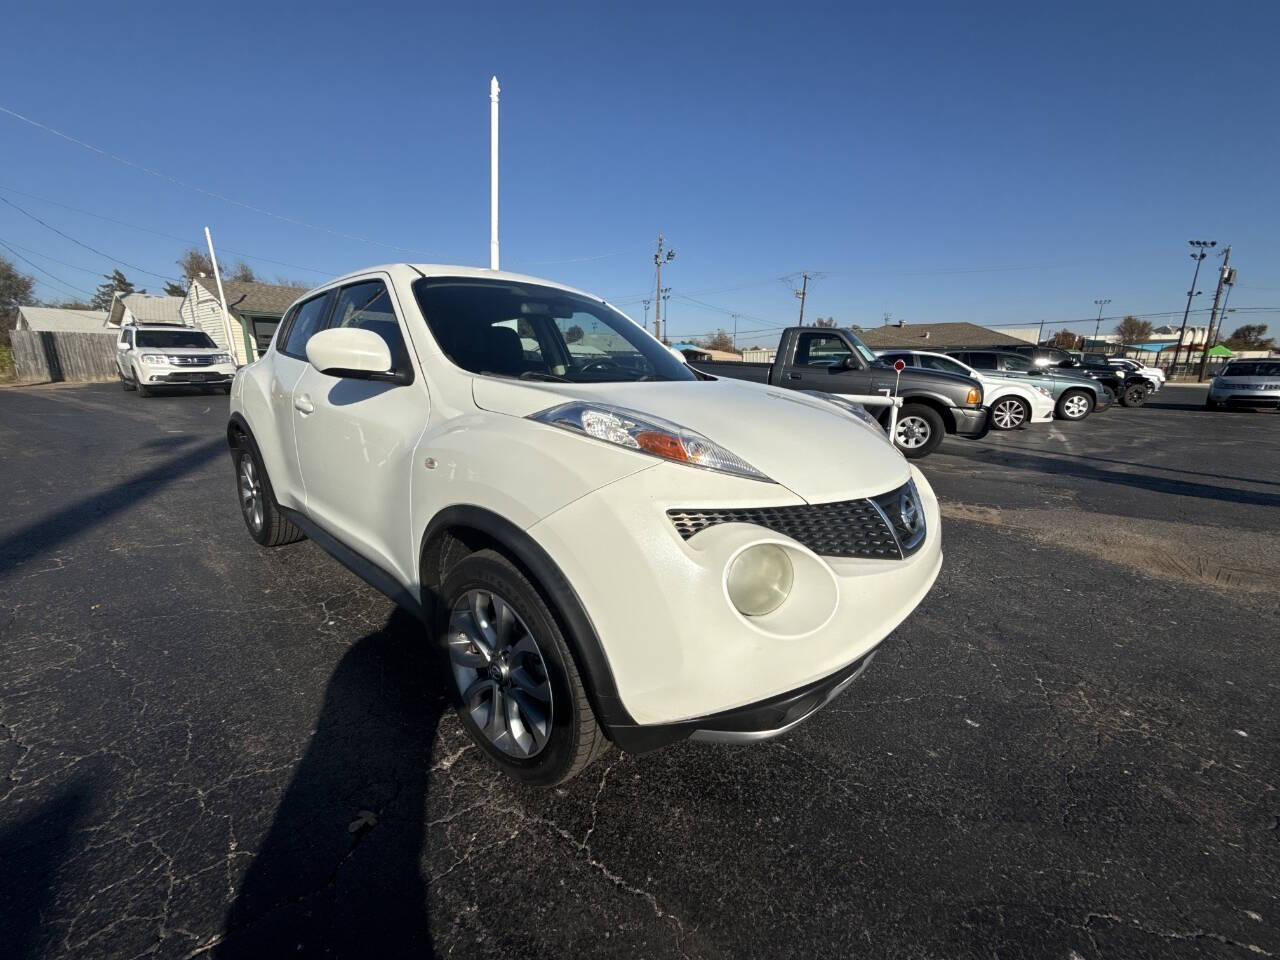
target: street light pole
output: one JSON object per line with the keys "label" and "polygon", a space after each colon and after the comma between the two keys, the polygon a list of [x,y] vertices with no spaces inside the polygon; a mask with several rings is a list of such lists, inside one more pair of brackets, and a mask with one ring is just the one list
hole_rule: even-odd
{"label": "street light pole", "polygon": [[[1099,335],[1101,319],[1102,319],[1103,308],[1111,302],[1110,298],[1105,299],[1095,299],[1093,303],[1099,307],[1098,316],[1095,325],[1095,350],[1097,347],[1097,343]],[[1083,348],[1082,350],[1082,362],[1083,360]]]}
{"label": "street light pole", "polygon": [[657,250],[654,255],[654,261],[656,270],[655,327],[655,336],[662,341],[662,319],[661,319],[664,288],[662,286],[661,272],[663,264],[674,260],[675,256],[674,250],[664,248],[664,236],[659,233],[657,243]]}
{"label": "street light pole", "polygon": [[[1219,278],[1215,293],[1209,324],[1206,331],[1206,336],[1197,377],[1198,381],[1203,382],[1207,369],[1209,351],[1212,345],[1215,323],[1221,324],[1218,311],[1219,303],[1223,296],[1224,285],[1229,295],[1230,286],[1234,281],[1234,276],[1229,265],[1232,245],[1228,244],[1223,251],[1223,263],[1219,270]],[[1224,312],[1225,316],[1225,302],[1223,302]]]}
{"label": "street light pole", "polygon": [[1174,375],[1185,336],[1191,303],[1193,298],[1196,294],[1195,287],[1198,280],[1198,273],[1201,264],[1207,256],[1207,249],[1216,246],[1216,241],[1210,241],[1190,240],[1189,245],[1196,251],[1190,254],[1196,265],[1192,284],[1187,296],[1187,302],[1177,344],[1175,346],[1174,358],[1170,370],[1170,380]]}

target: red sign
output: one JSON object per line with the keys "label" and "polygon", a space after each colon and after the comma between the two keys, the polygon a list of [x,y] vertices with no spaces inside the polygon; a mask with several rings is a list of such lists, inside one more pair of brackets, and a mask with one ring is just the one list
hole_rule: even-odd
{"label": "red sign", "polygon": [[899,359],[894,362],[893,367],[896,371],[900,373],[905,369],[906,365],[902,359]]}

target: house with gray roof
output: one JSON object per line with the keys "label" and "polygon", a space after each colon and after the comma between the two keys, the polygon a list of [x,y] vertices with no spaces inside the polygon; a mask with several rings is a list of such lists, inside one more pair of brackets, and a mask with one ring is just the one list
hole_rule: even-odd
{"label": "house with gray roof", "polygon": [[910,349],[931,351],[1025,345],[1035,341],[1016,337],[968,322],[930,323],[901,323],[855,330],[861,340],[874,350],[889,349]]}
{"label": "house with gray roof", "polygon": [[180,322],[202,329],[221,347],[233,353],[239,363],[247,363],[257,359],[269,344],[276,328],[289,306],[305,292],[304,288],[223,279],[222,286],[226,299],[226,313],[230,328],[230,344],[228,344],[228,323],[224,321],[216,279],[201,277],[192,281],[180,305]]}
{"label": "house with gray roof", "polygon": [[109,327],[118,328],[125,323],[148,324],[183,324],[181,313],[182,298],[169,296],[140,293],[122,294],[117,290],[107,313],[106,323]]}
{"label": "house with gray roof", "polygon": [[52,307],[28,306],[20,306],[15,326],[17,330],[40,332],[75,332],[100,333],[105,332],[106,311],[98,310],[67,309]]}

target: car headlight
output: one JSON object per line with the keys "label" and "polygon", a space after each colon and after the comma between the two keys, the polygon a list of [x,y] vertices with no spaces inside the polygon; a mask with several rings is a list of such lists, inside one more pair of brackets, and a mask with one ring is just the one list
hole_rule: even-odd
{"label": "car headlight", "polygon": [[730,451],[698,433],[665,420],[614,406],[577,401],[564,404],[530,415],[529,419],[577,432],[593,438],[665,459],[756,480],[772,482],[769,478]]}
{"label": "car headlight", "polygon": [[157,354],[142,354],[140,358],[142,362],[149,364],[164,364],[168,361],[165,355]]}
{"label": "car headlight", "polygon": [[1052,399],[1052,393],[1049,389],[1039,385],[1031,385],[1033,390],[1038,392],[1048,399]]}
{"label": "car headlight", "polygon": [[233,358],[228,354],[224,353],[214,355],[210,358],[212,363],[217,364],[225,364],[234,362]]}

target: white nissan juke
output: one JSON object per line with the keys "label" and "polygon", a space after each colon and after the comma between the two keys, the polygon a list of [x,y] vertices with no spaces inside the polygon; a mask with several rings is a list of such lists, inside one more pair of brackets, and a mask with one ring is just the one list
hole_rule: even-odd
{"label": "white nissan juke", "polygon": [[545,785],[566,781],[612,743],[638,753],[688,738],[744,743],[781,734],[819,709],[853,682],[884,638],[918,605],[938,575],[942,554],[938,503],[925,477],[890,445],[879,425],[856,404],[697,373],[681,362],[641,327],[597,297],[534,277],[465,267],[397,264],[360,271],[313,290],[289,309],[265,355],[235,375],[228,432],[243,517],[255,541],[271,547],[307,536],[419,617],[447,651],[461,722],[498,767],[524,782]]}

